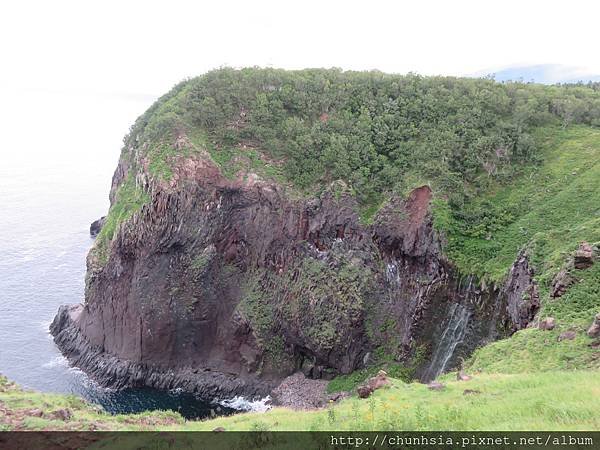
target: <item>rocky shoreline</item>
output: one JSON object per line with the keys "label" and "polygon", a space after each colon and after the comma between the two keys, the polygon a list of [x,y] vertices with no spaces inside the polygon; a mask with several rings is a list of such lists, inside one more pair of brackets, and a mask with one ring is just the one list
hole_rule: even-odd
{"label": "rocky shoreline", "polygon": [[82,334],[77,324],[77,319],[81,313],[82,305],[61,306],[50,328],[54,341],[63,354],[72,365],[78,367],[99,384],[104,387],[116,389],[145,386],[163,390],[167,390],[180,388],[186,392],[195,393],[200,397],[208,400],[229,398],[235,396],[254,398],[266,397],[277,383],[256,379],[248,380],[208,369],[176,368],[164,369],[157,367],[125,361],[107,353],[89,343]]}
{"label": "rocky shoreline", "polygon": [[239,396],[256,399],[272,396],[272,405],[286,407],[297,410],[306,410],[324,407],[329,401],[337,401],[348,396],[348,391],[329,395],[326,392],[328,381],[320,379],[311,379],[299,372],[283,379],[279,384],[262,380],[245,380],[216,371],[186,368],[163,370],[159,368],[128,362],[107,354],[100,349],[92,347],[81,334],[76,322],[83,305],[66,305],[61,307],[49,328],[56,344],[71,364],[81,369],[96,382],[105,387],[115,389],[140,386],[145,386],[163,390],[179,389],[197,394],[206,400],[223,399]]}

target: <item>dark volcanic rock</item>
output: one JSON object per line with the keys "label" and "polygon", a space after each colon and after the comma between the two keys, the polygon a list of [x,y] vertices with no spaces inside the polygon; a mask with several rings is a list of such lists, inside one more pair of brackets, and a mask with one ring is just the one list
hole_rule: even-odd
{"label": "dark volcanic rock", "polygon": [[[421,364],[418,373],[429,380],[483,343],[528,326],[539,306],[538,292],[525,254],[519,255],[504,287],[483,287],[472,277],[461,277],[443,256],[441,239],[434,230],[429,208],[433,193],[426,185],[414,190],[407,199],[393,198],[378,212],[371,226],[359,221],[357,200],[351,195],[331,188],[315,199],[295,198],[278,185],[261,181],[253,173],[227,180],[206,153],[177,157],[170,181],[158,179],[148,173],[148,161],[132,148],[116,169],[110,196],[112,205],[125,179],[133,179],[137,188],[146,191],[149,201],[117,227],[111,242],[97,242],[89,253],[84,305],[60,308],[51,328],[56,343],[71,363],[81,368],[103,385],[112,387],[147,386],[166,389],[179,388],[211,398],[235,395],[264,396],[288,376],[300,370],[310,378],[328,379],[363,367],[376,349],[382,349],[398,361],[407,361],[425,348],[425,358],[444,362],[444,367]],[[454,336],[456,345],[441,341],[445,327],[457,327],[454,316],[461,320]],[[178,137],[176,147],[186,146],[185,137]]]}
{"label": "dark volcanic rock", "polygon": [[357,391],[359,398],[364,399],[368,398],[373,393],[373,389],[370,386],[366,385],[360,385],[362,386],[358,386]]}
{"label": "dark volcanic rock", "polygon": [[511,268],[508,281],[503,290],[507,299],[509,315],[515,331],[526,327],[533,319],[540,306],[538,286],[533,279],[533,269],[530,268],[528,258],[526,252],[521,253]]}
{"label": "dark volcanic rock", "polygon": [[205,368],[201,370],[184,367],[172,369],[167,367],[154,367],[119,358],[103,351],[101,347],[91,345],[77,326],[77,322],[83,310],[83,305],[61,307],[50,328],[56,343],[75,366],[79,367],[100,383],[118,389],[126,387],[147,386],[165,390],[181,388],[188,392],[196,393],[207,399],[226,398],[241,394],[250,397],[261,397],[267,395],[273,387],[272,383],[264,382],[257,379],[251,382],[231,375]]}
{"label": "dark volcanic rock", "polygon": [[106,219],[105,215],[99,219],[93,222],[90,226],[90,235],[93,237],[97,236],[100,232],[102,228],[104,225]]}

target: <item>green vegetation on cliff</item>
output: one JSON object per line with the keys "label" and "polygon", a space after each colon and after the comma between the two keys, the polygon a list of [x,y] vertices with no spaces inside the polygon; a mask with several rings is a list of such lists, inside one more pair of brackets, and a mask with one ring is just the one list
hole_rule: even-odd
{"label": "green vegetation on cliff", "polygon": [[[596,263],[593,267],[583,271],[578,271],[578,282],[571,286],[561,298],[553,299],[547,295],[542,298],[542,309],[539,314],[541,318],[548,316],[556,318],[556,328],[552,330],[542,330],[534,328],[519,331],[509,338],[491,343],[477,350],[468,362],[470,368],[485,371],[489,373],[533,373],[545,371],[562,370],[600,369],[600,351],[598,341],[587,336],[586,331],[590,327],[593,318],[600,310],[600,263]],[[575,332],[574,339],[562,339],[561,335],[566,332]]]}
{"label": "green vegetation on cliff", "polygon": [[600,242],[600,130],[587,127],[572,127],[568,129],[548,127],[536,130],[536,140],[539,144],[539,157],[542,162],[539,166],[523,169],[522,174],[507,184],[490,180],[480,194],[465,202],[459,207],[451,208],[447,202],[438,199],[435,217],[437,227],[446,234],[449,242],[444,251],[463,273],[473,273],[492,282],[498,282],[503,279],[519,251],[527,247],[535,267],[538,280],[543,288],[547,288],[551,279],[565,263],[566,257],[574,251],[582,241]]}
{"label": "green vegetation on cliff", "polygon": [[115,200],[111,206],[106,218],[105,222],[96,240],[95,250],[101,263],[105,263],[108,256],[108,246],[114,235],[119,224],[124,222],[130,218],[134,213],[140,210],[143,205],[149,201],[149,195],[137,186],[133,174],[130,173],[118,189],[116,193]]}
{"label": "green vegetation on cliff", "polygon": [[[518,247],[528,242],[544,223],[523,228],[517,219],[527,220],[522,211],[559,191],[561,182],[570,182],[572,189],[589,189],[593,173],[586,165],[596,154],[581,155],[581,146],[590,146],[596,135],[589,126],[600,126],[600,90],[584,85],[546,86],[521,83],[498,83],[493,80],[384,74],[380,72],[346,72],[336,69],[310,69],[297,71],[251,68],[239,70],[224,68],[179,83],[136,121],[125,141],[122,158],[135,161],[134,154],[147,157],[150,176],[170,180],[178,157],[206,151],[228,179],[253,173],[310,195],[319,192],[332,181],[342,180],[359,200],[364,222],[368,224],[386,197],[395,194],[403,195],[416,186],[426,184],[432,186],[442,210],[447,210],[445,227],[451,232],[448,252],[464,273],[475,273],[494,282],[502,278]],[[562,163],[589,179],[571,175],[575,183],[562,179]],[[116,223],[124,219],[117,209],[109,213],[109,221]],[[545,172],[536,170],[542,160],[550,158]],[[557,264],[557,252],[550,246],[552,264]],[[572,212],[562,208],[565,216]],[[579,123],[589,127],[573,127]],[[542,184],[546,190],[535,189]]]}
{"label": "green vegetation on cliff", "polygon": [[[485,191],[462,205],[461,210],[452,210],[447,202],[437,199],[434,211],[437,228],[446,236],[448,243],[444,250],[463,273],[474,273],[486,282],[499,284],[506,276],[517,254],[524,248],[528,253],[540,291],[541,309],[539,317],[551,316],[557,320],[557,327],[551,331],[532,329],[520,331],[508,339],[490,344],[478,350],[469,363],[471,367],[493,372],[513,373],[545,370],[595,368],[600,367],[600,358],[596,347],[590,347],[592,340],[585,333],[593,318],[600,310],[600,263],[586,270],[571,270],[576,281],[561,298],[550,297],[552,280],[566,266],[582,240],[595,244],[600,243],[600,130],[587,127],[555,128],[537,129],[536,138],[540,144],[541,165],[525,170],[509,184],[491,182]],[[576,339],[557,342],[560,334],[570,330],[576,332]]]}
{"label": "green vegetation on cliff", "polygon": [[386,192],[404,192],[417,184],[427,182],[440,192],[451,194],[458,199],[471,192],[482,172],[495,179],[508,179],[522,166],[536,163],[540,156],[538,143],[532,133],[538,126],[554,124],[566,127],[573,123],[600,125],[600,92],[584,86],[547,87],[520,83],[499,84],[491,80],[391,75],[378,72],[348,72],[319,69],[292,71],[252,68],[237,70],[227,68],[216,70],[179,84],[154,104],[135,124],[125,142],[127,150],[148,142],[148,148],[155,148],[157,143],[163,143],[163,150],[150,152],[151,165],[164,168],[155,173],[168,177],[170,172],[166,168],[175,149],[172,145],[175,136],[202,134],[204,145],[218,164],[231,174],[233,170],[231,163],[239,157],[264,162],[298,188],[311,190],[338,178],[347,182],[362,201],[370,203]]}

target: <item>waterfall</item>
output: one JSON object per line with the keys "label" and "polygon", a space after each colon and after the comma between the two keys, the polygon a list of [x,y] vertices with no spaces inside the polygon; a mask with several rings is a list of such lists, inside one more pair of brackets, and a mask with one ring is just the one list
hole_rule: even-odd
{"label": "waterfall", "polygon": [[466,307],[457,303],[453,303],[449,309],[449,319],[443,332],[433,355],[429,366],[422,377],[426,381],[433,380],[443,373],[452,357],[456,348],[464,339],[471,314]]}

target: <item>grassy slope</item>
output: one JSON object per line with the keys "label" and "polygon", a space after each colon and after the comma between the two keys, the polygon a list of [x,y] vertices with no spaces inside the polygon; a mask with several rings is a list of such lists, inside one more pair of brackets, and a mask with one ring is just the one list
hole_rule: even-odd
{"label": "grassy slope", "polygon": [[[281,430],[495,430],[562,429],[598,429],[600,425],[599,409],[592,398],[600,393],[600,380],[595,372],[552,372],[543,374],[493,375],[481,375],[468,382],[448,381],[444,391],[431,391],[424,385],[417,383],[407,384],[394,379],[393,386],[376,391],[371,398],[364,400],[354,397],[320,411],[308,411],[291,413],[287,410],[278,408],[264,414],[245,414],[203,422],[188,423],[189,429],[208,430],[220,425],[229,430],[254,430],[258,429]],[[465,389],[480,392],[464,395]]]}
{"label": "grassy slope", "polygon": [[478,217],[467,224],[449,218],[443,213],[438,220],[438,226],[446,230],[449,238],[447,253],[465,274],[472,272],[495,283],[503,279],[520,249],[528,245],[534,258],[537,278],[542,288],[546,288],[550,280],[583,239],[593,243],[600,241],[600,130],[583,127],[573,127],[566,130],[555,128],[543,128],[538,131],[538,141],[542,148],[543,162],[540,168],[525,169],[520,177],[508,185],[491,185],[485,194],[481,195],[465,208]]}
{"label": "grassy slope", "polygon": [[[594,341],[585,334],[592,321],[593,316],[600,311],[600,264],[596,263],[593,267],[579,274],[581,279],[579,283],[571,287],[563,297],[553,300],[546,298],[541,314],[543,316],[549,315],[557,319],[557,327],[551,331],[542,331],[535,328],[519,331],[510,338],[495,342],[477,350],[468,363],[470,367],[491,372],[513,373],[524,372],[535,372],[562,369],[600,368],[600,349],[589,346]],[[559,335],[568,330],[574,330],[577,334],[575,339],[558,341]]]}
{"label": "grassy slope", "polygon": [[[488,192],[466,207],[478,218],[467,225],[448,215],[443,204],[439,206],[438,226],[446,231],[449,239],[448,254],[464,272],[474,272],[487,281],[497,283],[505,276],[520,249],[527,248],[535,270],[535,277],[539,284],[542,304],[541,316],[551,316],[557,319],[557,328],[550,332],[541,332],[535,329],[523,330],[508,339],[493,343],[477,351],[469,363],[471,367],[493,372],[511,373],[546,370],[593,368],[600,367],[599,351],[589,346],[592,340],[585,336],[585,331],[600,308],[600,264],[584,271],[572,271],[579,282],[570,288],[563,297],[554,300],[549,296],[552,279],[577,248],[581,241],[600,243],[600,131],[583,127],[574,127],[567,130],[550,128],[540,130],[538,137],[543,146],[543,165],[537,170],[525,170],[522,176],[508,186],[491,186]],[[567,330],[576,330],[577,338],[572,341],[557,342],[558,335]]]}
{"label": "grassy slope", "polygon": [[[444,391],[430,391],[425,385],[394,380],[392,386],[380,389],[367,401],[353,397],[322,410],[293,412],[283,408],[276,408],[266,413],[249,413],[205,421],[185,421],[173,412],[156,412],[124,416],[110,416],[74,397],[26,392],[14,387],[6,389],[6,383],[0,390],[0,429],[65,429],[76,430],[99,429],[128,430],[210,430],[221,426],[228,430],[432,430],[556,430],[577,429],[581,430],[600,429],[600,416],[596,399],[600,392],[600,378],[595,371],[548,372],[541,374],[482,374],[467,382],[449,381]],[[28,416],[26,412],[37,407],[47,412],[66,407],[74,414],[71,421],[50,420]],[[13,419],[17,416],[22,418],[17,425],[1,412],[6,407],[11,409]],[[464,394],[466,389],[476,392]]]}

